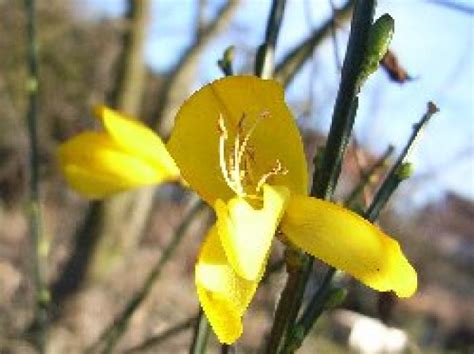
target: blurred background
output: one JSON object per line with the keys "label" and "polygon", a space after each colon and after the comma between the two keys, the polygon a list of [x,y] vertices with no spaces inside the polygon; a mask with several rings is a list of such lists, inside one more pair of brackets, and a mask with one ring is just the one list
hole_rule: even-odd
{"label": "blurred background", "polygon": [[[234,73],[252,74],[256,50],[264,38],[271,0],[135,0],[38,0],[40,191],[44,239],[40,245],[41,260],[51,293],[50,327],[47,353],[77,353],[93,343],[120,312],[139,288],[184,219],[193,197],[174,185],[126,193],[102,202],[88,202],[67,188],[57,168],[56,147],[60,142],[94,125],[90,107],[104,102],[146,122],[166,138],[173,125],[174,113],[187,96],[200,86],[223,75],[217,63],[228,46],[234,46]],[[335,200],[345,201],[391,144],[395,149],[386,162],[376,169],[363,189],[351,202],[354,208],[364,208],[371,199],[389,165],[403,147],[430,100],[440,108],[409,157],[415,168],[415,174],[401,185],[380,217],[380,225],[398,240],[419,273],[419,290],[414,297],[401,301],[386,294],[378,294],[341,275],[336,279],[350,290],[344,303],[323,316],[301,349],[300,353],[393,352],[430,353],[474,353],[474,103],[474,3],[469,0],[379,0],[376,17],[388,12],[395,20],[395,34],[387,58],[363,88],[353,138],[346,157]],[[32,262],[26,207],[28,175],[28,137],[25,117],[27,110],[26,19],[23,1],[0,0],[0,251],[0,353],[35,353],[27,338],[34,329]],[[287,99],[304,137],[309,162],[324,143],[338,87],[340,69],[348,37],[352,1],[320,0],[288,0],[276,52],[276,76],[287,88]],[[197,250],[213,215],[205,209],[192,224],[145,301],[133,315],[129,327],[113,352],[187,353],[192,336],[192,323],[199,309],[192,276]],[[285,280],[285,271],[275,272],[258,292],[245,321],[245,332],[237,347],[239,353],[256,353],[270,327],[273,310]],[[326,266],[319,263],[311,287],[316,289]],[[171,328],[178,328],[175,335],[163,339],[159,335]],[[271,258],[277,263],[283,254],[277,246]],[[215,339],[211,339],[210,352],[218,352]],[[156,342],[138,348],[150,338],[159,338]]]}

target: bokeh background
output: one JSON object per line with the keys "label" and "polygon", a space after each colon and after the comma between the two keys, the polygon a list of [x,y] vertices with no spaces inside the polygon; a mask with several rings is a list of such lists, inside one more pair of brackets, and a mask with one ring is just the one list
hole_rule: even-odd
{"label": "bokeh background", "polygon": [[[51,288],[51,323],[48,348],[49,353],[76,353],[93,343],[137,291],[181,223],[193,197],[174,185],[123,194],[101,203],[86,201],[68,188],[59,173],[56,158],[56,146],[69,137],[95,125],[90,113],[92,105],[104,102],[142,119],[166,138],[177,108],[192,91],[223,74],[217,64],[227,46],[235,45],[234,72],[252,74],[257,47],[262,43],[271,1],[165,0],[38,0],[40,182],[44,240],[40,246],[45,273]],[[474,201],[474,41],[474,4],[470,1],[379,0],[377,16],[387,12],[395,19],[396,30],[390,49],[398,64],[390,73],[387,65],[377,71],[363,88],[354,134],[335,198],[342,202],[390,144],[399,153],[430,100],[440,108],[409,157],[416,173],[398,189],[380,219],[380,224],[399,241],[419,273],[420,287],[415,297],[403,301],[375,293],[342,275],[337,280],[350,290],[344,304],[322,316],[300,353],[342,353],[374,349],[376,338],[386,337],[402,346],[399,352],[426,353],[472,353],[474,349]],[[26,20],[23,2],[0,0],[0,251],[0,353],[31,353],[35,351],[26,338],[34,322],[31,250],[26,209],[28,175],[28,141],[25,118],[27,109]],[[288,79],[287,100],[303,133],[309,161],[325,140],[339,83],[339,71],[349,32],[351,1],[321,0],[288,0],[276,53],[276,64],[284,63],[292,51],[303,48],[306,40],[320,34],[320,39],[304,53],[301,66]],[[132,352],[132,348],[178,324],[191,323],[198,310],[192,275],[195,257],[204,234],[213,216],[205,210],[190,228],[147,299],[135,313],[115,352]],[[237,346],[238,352],[256,353],[270,326],[273,310],[286,277],[284,271],[274,273],[259,291],[246,319],[244,336]],[[134,352],[165,353],[187,353],[192,335],[191,325],[186,325],[176,335]],[[386,169],[381,167],[356,201],[361,208],[370,201]],[[317,288],[325,266],[319,263],[311,287]],[[271,258],[276,262],[282,257],[278,246]],[[210,352],[218,352],[216,341],[211,338]],[[361,344],[357,335],[370,341]]]}

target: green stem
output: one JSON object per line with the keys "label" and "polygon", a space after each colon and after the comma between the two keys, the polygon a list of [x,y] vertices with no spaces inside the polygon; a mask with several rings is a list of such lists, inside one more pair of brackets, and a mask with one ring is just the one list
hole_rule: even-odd
{"label": "green stem", "polygon": [[[366,51],[370,28],[372,24],[375,5],[375,0],[360,0],[356,2],[353,16],[351,30],[345,59],[343,64],[341,80],[334,110],[330,129],[320,168],[317,166],[313,179],[313,186],[310,195],[327,200],[331,198],[339,176],[343,157],[350,137],[358,103],[357,95],[359,91],[358,81]],[[276,316],[280,322],[274,323],[266,353],[277,353],[284,349],[284,341],[295,321],[302,301],[307,280],[312,269],[314,258],[305,255],[301,256],[305,258],[300,267],[289,273],[286,285],[276,311]]]}
{"label": "green stem", "polygon": [[262,284],[267,282],[271,275],[277,272],[282,269],[285,264],[285,260],[284,259],[280,259],[282,260],[279,260],[274,263],[270,264],[267,268],[263,277],[262,278],[261,282]]}
{"label": "green stem", "polygon": [[301,280],[306,275],[301,271],[306,268],[311,260],[298,250],[288,247],[285,252],[286,254],[286,259],[288,278],[278,304],[266,351],[267,354],[279,353],[284,344],[284,339],[290,323],[295,320],[298,313],[297,302],[296,304],[295,298],[305,290],[301,288],[306,283]]}
{"label": "green stem", "polygon": [[221,354],[235,354],[235,347],[231,345],[223,344],[222,343],[221,350]]}
{"label": "green stem", "polygon": [[144,342],[140,344],[128,349],[124,352],[125,354],[140,353],[153,347],[173,336],[180,333],[185,330],[191,328],[197,321],[197,317],[193,317],[185,320],[144,341]]}
{"label": "green stem", "polygon": [[111,353],[115,347],[118,341],[126,331],[130,320],[132,316],[138,308],[149,295],[154,284],[159,277],[163,268],[170,259],[177,247],[184,237],[189,226],[196,216],[205,206],[202,202],[193,199],[189,211],[176,231],[174,236],[167,246],[163,251],[162,255],[152,269],[142,287],[139,291],[129,302],[118,318],[106,329],[95,343],[86,350],[86,353],[94,353],[98,352],[107,353]]}
{"label": "green stem", "polygon": [[28,101],[27,121],[29,138],[29,165],[30,169],[29,190],[30,195],[28,209],[32,254],[32,270],[34,279],[35,291],[35,327],[36,336],[35,341],[39,352],[44,353],[46,349],[47,331],[48,323],[49,291],[46,282],[44,273],[45,261],[46,256],[43,251],[45,245],[42,233],[42,228],[39,184],[38,123],[38,82],[39,78],[38,71],[38,48],[36,30],[36,4],[34,0],[25,0],[25,4],[27,19],[27,45],[28,79],[27,83]]}
{"label": "green stem", "polygon": [[[398,185],[410,175],[402,168],[408,164],[405,161],[409,153],[413,147],[420,132],[426,125],[430,119],[438,110],[436,106],[430,102],[427,111],[419,122],[415,124],[413,132],[399,156],[384,180],[378,192],[375,196],[371,204],[363,215],[368,221],[373,222],[378,218],[380,212],[386,204]],[[331,267],[326,274],[320,287],[311,300],[297,324],[291,332],[286,345],[284,353],[291,353],[301,346],[302,342],[324,310],[326,303],[331,292],[331,282],[336,270]],[[388,155],[390,147],[384,155]]]}
{"label": "green stem", "polygon": [[369,184],[373,176],[377,174],[378,170],[385,166],[388,160],[394,151],[394,146],[390,145],[382,155],[372,166],[368,172],[364,172],[359,182],[346,199],[344,203],[345,207],[349,209],[353,209],[355,203],[360,195],[363,191],[365,187]]}
{"label": "green stem", "polygon": [[401,181],[407,178],[409,174],[409,166],[405,162],[421,132],[434,114],[438,112],[437,106],[433,102],[428,102],[426,112],[418,123],[413,126],[413,131],[407,143],[400,154],[397,160],[388,173],[383,184],[381,186],[374,197],[374,201],[367,211],[367,217],[371,218],[372,214],[378,214],[383,207],[390,196],[397,187]]}
{"label": "green stem", "polygon": [[201,308],[198,317],[198,322],[194,332],[193,341],[190,350],[190,354],[202,354],[206,353],[207,343],[210,331],[210,326],[208,321]]}
{"label": "green stem", "polygon": [[265,41],[257,50],[255,72],[256,75],[262,78],[270,78],[273,76],[274,66],[274,61],[275,49],[277,40],[283,17],[284,9],[286,4],[286,0],[273,0],[270,15],[267,23]]}
{"label": "green stem", "polygon": [[372,24],[375,5],[375,0],[358,0],[355,6],[348,46],[341,73],[341,81],[337,96],[330,129],[320,172],[313,175],[313,186],[311,194],[319,198],[323,198],[327,200],[331,198],[340,173],[342,161],[351,133],[357,107],[357,95],[359,91],[358,82],[360,72],[365,56],[369,33]]}

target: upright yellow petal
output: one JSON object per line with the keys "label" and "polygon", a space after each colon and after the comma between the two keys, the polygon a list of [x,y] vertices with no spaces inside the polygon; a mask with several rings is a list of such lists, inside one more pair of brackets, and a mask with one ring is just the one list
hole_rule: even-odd
{"label": "upright yellow petal", "polygon": [[263,200],[263,208],[255,208],[242,198],[236,197],[230,200],[227,204],[219,199],[215,203],[215,209],[217,217],[217,227],[220,239],[228,260],[237,274],[247,280],[255,280],[266,261],[272,241],[281,218],[284,212],[287,201],[289,198],[289,190],[285,187],[273,187],[268,185],[264,185]]}
{"label": "upright yellow petal", "polygon": [[297,196],[290,200],[285,215],[282,220],[281,229],[291,242],[305,251],[329,264],[350,274],[368,286],[380,291],[388,291],[393,290],[399,297],[410,297],[417,289],[417,276],[415,271],[403,254],[397,241],[386,235],[375,226],[356,214],[335,204],[309,197]]}
{"label": "upright yellow petal", "polygon": [[213,226],[206,237],[197,262],[195,270],[195,279],[199,300],[204,312],[210,323],[220,342],[230,344],[236,341],[242,333],[242,317],[255,293],[259,281],[263,272],[263,268],[258,279],[254,281],[248,281],[240,277],[236,274],[228,263],[217,232],[217,227]]}
{"label": "upright yellow petal", "polygon": [[179,176],[179,171],[173,159],[168,152],[165,145],[156,133],[139,121],[126,116],[119,112],[111,109],[105,106],[97,106],[95,109],[95,114],[102,122],[106,131],[116,143],[119,146],[125,151],[139,158],[147,161],[156,168],[166,172],[171,176]]}
{"label": "upright yellow petal", "polygon": [[89,198],[100,198],[129,189],[147,185],[157,184],[170,178],[167,172],[135,156],[126,153],[107,135],[103,133],[86,132],[76,136],[61,144],[58,150],[60,167],[70,185],[81,194]]}
{"label": "upright yellow petal", "polygon": [[218,119],[222,114],[228,133],[227,148],[231,148],[242,116],[246,116],[243,126],[244,131],[254,125],[256,119],[260,120],[249,140],[249,146],[252,153],[251,174],[257,178],[270,171],[275,165],[277,158],[289,172],[285,175],[272,176],[271,184],[285,185],[292,193],[307,194],[307,173],[301,138],[293,117],[285,103],[283,89],[276,81],[264,80],[250,76],[231,76],[213,82],[205,86],[191,96],[181,107],[177,115],[174,129],[167,146],[179,167],[184,178],[209,204],[213,205],[216,199],[221,199],[225,202],[233,197],[234,193],[225,182],[219,166],[219,138]]}

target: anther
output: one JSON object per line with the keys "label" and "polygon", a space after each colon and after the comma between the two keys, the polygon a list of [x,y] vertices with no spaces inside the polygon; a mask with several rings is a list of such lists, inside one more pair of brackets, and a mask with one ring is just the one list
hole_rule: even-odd
{"label": "anther", "polygon": [[224,119],[222,114],[219,114],[218,123],[218,130],[220,137],[221,137],[225,140],[227,140],[228,139],[228,135],[227,130],[225,126]]}
{"label": "anther", "polygon": [[259,192],[263,186],[267,181],[270,177],[278,175],[285,175],[289,172],[288,171],[281,163],[281,161],[277,159],[276,164],[269,172],[263,175],[260,179],[257,184],[256,191]]}

